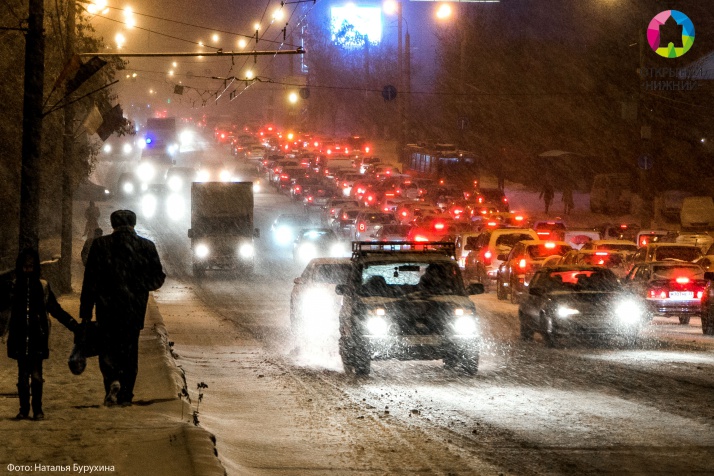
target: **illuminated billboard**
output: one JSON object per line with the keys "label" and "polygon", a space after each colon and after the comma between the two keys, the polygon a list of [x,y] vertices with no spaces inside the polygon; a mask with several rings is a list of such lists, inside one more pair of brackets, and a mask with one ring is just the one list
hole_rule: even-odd
{"label": "illuminated billboard", "polygon": [[382,12],[380,7],[363,7],[350,4],[345,6],[331,8],[331,26],[332,40],[336,44],[348,49],[363,47],[366,41],[374,45],[378,44],[381,40],[382,34]]}

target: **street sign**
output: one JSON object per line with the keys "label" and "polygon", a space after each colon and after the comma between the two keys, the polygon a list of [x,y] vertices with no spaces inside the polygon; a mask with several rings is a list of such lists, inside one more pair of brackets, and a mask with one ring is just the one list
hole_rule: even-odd
{"label": "street sign", "polygon": [[463,131],[464,130],[468,129],[470,125],[470,120],[466,117],[460,117],[457,122],[459,129]]}
{"label": "street sign", "polygon": [[397,95],[397,91],[396,88],[392,85],[388,85],[383,87],[382,93],[382,97],[383,97],[385,101],[390,101],[395,99]]}
{"label": "street sign", "polygon": [[645,154],[642,154],[638,159],[638,167],[643,170],[649,170],[652,168],[653,164],[653,160],[649,155]]}

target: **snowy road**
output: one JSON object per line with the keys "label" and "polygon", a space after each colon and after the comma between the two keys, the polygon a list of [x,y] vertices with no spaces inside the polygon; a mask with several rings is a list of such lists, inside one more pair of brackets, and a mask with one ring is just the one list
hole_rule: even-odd
{"label": "snowy road", "polygon": [[219,274],[199,283],[189,276],[190,264],[185,227],[150,224],[141,231],[156,240],[171,279],[156,295],[180,365],[184,368],[190,390],[200,381],[209,384],[199,410],[201,424],[217,435],[219,454],[230,474],[579,474],[583,473],[652,474],[714,473],[714,339],[702,336],[698,318],[685,327],[660,318],[644,332],[643,344],[634,350],[615,344],[572,343],[561,349],[548,349],[538,340],[525,344],[518,340],[517,307],[487,294],[473,298],[481,314],[486,343],[478,376],[469,378],[443,370],[441,362],[376,362],[368,379],[344,375],[334,341],[296,349],[289,331],[289,298],[293,279],[302,271],[293,265],[288,251],[278,251],[267,245],[269,224],[280,211],[293,207],[285,196],[261,194],[256,197],[256,213],[263,236],[257,276],[252,279]]}

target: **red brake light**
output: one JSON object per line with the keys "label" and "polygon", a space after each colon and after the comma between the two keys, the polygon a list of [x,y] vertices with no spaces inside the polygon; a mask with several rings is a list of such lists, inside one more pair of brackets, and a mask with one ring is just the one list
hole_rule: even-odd
{"label": "red brake light", "polygon": [[414,241],[422,242],[426,242],[429,241],[428,238],[427,238],[423,236],[419,235],[414,238]]}
{"label": "red brake light", "polygon": [[507,203],[508,201],[509,200],[505,197],[502,198],[504,199],[502,199],[504,203]]}
{"label": "red brake light", "polygon": [[626,229],[627,227],[627,225],[625,224],[621,224],[620,227],[622,229]]}
{"label": "red brake light", "polygon": [[400,214],[404,217],[408,216],[407,215],[407,212],[405,211],[404,211]]}
{"label": "red brake light", "polygon": [[525,269],[527,264],[526,259],[520,259],[519,264],[519,268],[524,269]]}
{"label": "red brake light", "polygon": [[596,252],[595,255],[598,256],[607,256],[610,254],[607,252]]}
{"label": "red brake light", "polygon": [[514,220],[517,221],[523,221],[525,217],[518,215],[514,217]]}
{"label": "red brake light", "polygon": [[548,242],[544,244],[545,248],[550,249],[554,249],[556,245],[552,242]]}
{"label": "red brake light", "polygon": [[444,223],[438,222],[434,224],[434,228],[438,230],[443,230],[445,226]]}
{"label": "red brake light", "polygon": [[686,284],[690,281],[688,277],[677,277],[675,281],[679,284]]}

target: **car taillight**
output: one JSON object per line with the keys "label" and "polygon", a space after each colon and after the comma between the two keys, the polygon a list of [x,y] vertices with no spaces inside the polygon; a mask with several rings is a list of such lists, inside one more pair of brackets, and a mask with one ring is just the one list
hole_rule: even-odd
{"label": "car taillight", "polygon": [[678,277],[674,280],[679,284],[688,284],[690,280],[689,279],[688,277]]}
{"label": "car taillight", "polygon": [[334,215],[335,211],[334,207],[333,209],[330,209],[330,215]]}
{"label": "car taillight", "polygon": [[640,246],[646,246],[647,244],[647,240],[646,238],[642,238],[640,241]]}
{"label": "car taillight", "polygon": [[389,207],[384,207],[384,209],[382,209],[386,212],[389,212],[390,211]]}
{"label": "car taillight", "polygon": [[538,236],[550,236],[550,232],[548,231],[538,231],[536,232]]}
{"label": "car taillight", "polygon": [[347,182],[343,182],[343,188],[347,188],[349,186]]}
{"label": "car taillight", "polygon": [[434,224],[434,228],[437,230],[443,230],[445,226],[444,223],[438,222]]}
{"label": "car taillight", "polygon": [[408,213],[406,211],[402,211],[401,214],[403,217],[407,217]]}
{"label": "car taillight", "polygon": [[703,291],[697,291],[696,295],[696,299],[701,299],[703,296]]}
{"label": "car taillight", "polygon": [[554,249],[556,245],[552,242],[549,242],[544,244],[545,248],[550,249]]}
{"label": "car taillight", "polygon": [[596,252],[595,255],[598,256],[607,256],[610,254],[607,252]]}
{"label": "car taillight", "polygon": [[294,186],[294,190],[296,193],[300,193],[301,189],[301,187],[300,186],[296,186],[295,188]]}
{"label": "car taillight", "polygon": [[492,257],[492,253],[490,250],[486,250],[483,255],[483,260],[485,265],[490,265],[491,263]]}
{"label": "car taillight", "polygon": [[670,296],[667,290],[659,288],[652,288],[648,290],[648,297],[651,299],[666,299]]}
{"label": "car taillight", "polygon": [[367,201],[370,202],[374,201],[374,196],[370,195],[368,196],[367,197]]}
{"label": "car taillight", "polygon": [[313,197],[312,196],[308,196],[307,199],[308,202],[312,202],[313,201]]}
{"label": "car taillight", "polygon": [[507,201],[509,200],[505,197],[503,197],[502,201],[505,203],[509,202]]}
{"label": "car taillight", "polygon": [[484,201],[483,197],[478,197],[478,203],[481,204],[484,202]]}
{"label": "car taillight", "polygon": [[365,231],[366,227],[365,223],[364,222],[360,222],[358,225],[358,230],[361,231]]}
{"label": "car taillight", "polygon": [[414,239],[414,241],[421,242],[426,242],[430,240],[426,237],[419,235],[417,235]]}
{"label": "car taillight", "polygon": [[519,268],[523,270],[524,269],[526,268],[527,264],[527,263],[526,259],[520,259],[519,262]]}
{"label": "car taillight", "polygon": [[285,174],[281,174],[279,179],[284,181],[289,179],[289,176]]}

